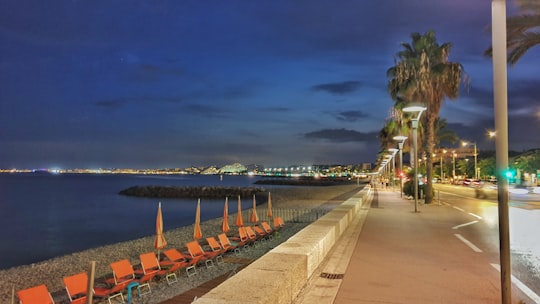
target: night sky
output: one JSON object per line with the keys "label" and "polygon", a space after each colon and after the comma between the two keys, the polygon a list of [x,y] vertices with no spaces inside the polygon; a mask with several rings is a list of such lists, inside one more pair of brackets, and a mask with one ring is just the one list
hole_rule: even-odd
{"label": "night sky", "polygon": [[[445,102],[440,114],[463,139],[477,142],[480,150],[494,147],[485,132],[494,128],[491,60],[481,54],[490,45],[491,1],[452,0],[417,0],[341,1],[323,0],[269,1],[141,0],[87,1],[0,0],[0,168],[164,168],[229,164],[235,162],[271,166],[301,164],[342,164],[375,162],[379,148],[378,133],[385,123],[393,103],[387,92],[386,70],[394,65],[394,55],[401,50],[400,42],[410,42],[410,33],[434,30],[439,43],[452,42],[450,60],[461,63],[470,79],[469,85],[462,88],[459,99]],[[539,147],[540,46],[526,54],[518,64],[508,69],[510,149],[518,151]],[[509,14],[515,14],[514,1],[508,0]]]}

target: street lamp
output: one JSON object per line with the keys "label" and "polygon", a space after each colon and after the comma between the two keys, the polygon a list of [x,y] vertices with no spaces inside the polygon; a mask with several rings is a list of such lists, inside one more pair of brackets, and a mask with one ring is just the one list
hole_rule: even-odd
{"label": "street lamp", "polygon": [[455,158],[457,155],[455,151],[452,151],[453,168],[452,175],[453,173],[453,181],[455,182],[456,173],[455,162]]}
{"label": "street lamp", "polygon": [[[477,158],[477,147],[476,142],[472,142],[472,143],[474,146],[474,163],[475,179],[478,179],[478,175]],[[462,143],[463,146],[466,146],[471,143],[464,141]]]}
{"label": "street lamp", "polygon": [[399,135],[401,136],[394,136],[393,139],[397,141],[398,141],[398,146],[400,158],[399,168],[400,184],[400,197],[404,196],[403,195],[403,158],[402,154],[404,141],[409,137],[405,136]]}
{"label": "street lamp", "polygon": [[509,221],[508,190],[507,179],[501,172],[508,169],[508,126],[507,61],[507,49],[506,0],[492,0],[492,35],[493,81],[494,109],[495,127],[497,131],[496,150],[496,160],[498,191],[499,246],[500,250],[501,296],[501,303],[506,304],[511,303],[511,279]]}
{"label": "street lamp", "polygon": [[421,116],[422,112],[426,110],[426,107],[418,106],[411,106],[401,109],[405,112],[418,113],[416,118],[412,118],[413,135],[414,165],[414,190],[415,208],[415,212],[418,212],[418,159],[417,136],[417,131],[419,120]]}
{"label": "street lamp", "polygon": [[381,160],[381,170],[380,168],[381,174],[381,187],[384,188],[385,184],[385,177],[387,173],[387,169],[386,164],[387,166],[387,161],[385,158],[382,162]]}
{"label": "street lamp", "polygon": [[399,150],[395,148],[389,148],[388,151],[392,153],[392,186],[392,190],[394,190],[395,178],[395,156],[396,154]]}
{"label": "street lamp", "polygon": [[444,177],[443,164],[443,157],[445,153],[446,155],[447,150],[442,150],[441,153],[440,165],[441,169],[440,167],[441,175],[440,173],[441,177],[441,183],[445,182],[444,181]]}

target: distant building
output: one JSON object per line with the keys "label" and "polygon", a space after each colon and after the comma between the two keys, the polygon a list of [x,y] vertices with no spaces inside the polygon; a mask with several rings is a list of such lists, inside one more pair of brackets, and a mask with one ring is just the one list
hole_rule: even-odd
{"label": "distant building", "polygon": [[220,173],[218,168],[214,166],[210,166],[201,171],[200,174],[209,175],[219,174]]}
{"label": "distant building", "polygon": [[220,168],[218,171],[219,174],[246,174],[248,170],[247,169],[245,166],[239,163],[233,163],[235,164],[227,165],[226,165]]}

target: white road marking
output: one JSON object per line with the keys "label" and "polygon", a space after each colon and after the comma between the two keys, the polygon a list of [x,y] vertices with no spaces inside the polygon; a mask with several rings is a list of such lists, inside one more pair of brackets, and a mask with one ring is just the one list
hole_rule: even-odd
{"label": "white road marking", "polygon": [[474,221],[470,222],[463,224],[452,227],[452,229],[454,229],[455,230],[460,228],[463,227],[474,224],[478,223],[480,221]]}
{"label": "white road marking", "polygon": [[483,251],[480,249],[472,243],[459,234],[454,234],[454,235],[468,246],[474,251],[479,253]]}
{"label": "white road marking", "polygon": [[465,212],[465,210],[455,206],[452,207],[460,211]]}
{"label": "white road marking", "polygon": [[482,219],[482,217],[473,213],[471,213],[469,212],[468,214],[479,219]]}
{"label": "white road marking", "polygon": [[[535,303],[540,303],[540,296],[539,296],[533,291],[518,279],[515,276],[511,275],[511,281],[524,293]],[[500,265],[498,264],[492,264],[494,263],[490,264],[490,265],[500,272]]]}

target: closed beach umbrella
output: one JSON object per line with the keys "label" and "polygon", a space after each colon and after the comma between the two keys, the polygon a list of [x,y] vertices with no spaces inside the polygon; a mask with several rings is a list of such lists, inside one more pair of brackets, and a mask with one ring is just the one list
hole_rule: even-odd
{"label": "closed beach umbrella", "polygon": [[242,212],[241,199],[239,194],[238,199],[238,211],[236,221],[236,223],[235,223],[237,227],[243,227],[244,224],[243,223]]}
{"label": "closed beach umbrella", "polygon": [[194,240],[201,239],[202,237],[202,233],[200,225],[200,199],[198,199],[196,212],[196,216],[194,230],[194,235],[193,233]]}
{"label": "closed beach umbrella", "polygon": [[228,232],[230,228],[228,222],[228,197],[226,197],[224,208],[222,226],[222,232],[226,233],[227,232]]}
{"label": "closed beach umbrella", "polygon": [[267,201],[268,212],[267,214],[269,218],[272,218],[273,217],[272,206],[271,194],[269,191],[268,196],[268,203]]}
{"label": "closed beach umbrella", "polygon": [[251,214],[250,218],[250,222],[255,223],[259,221],[258,216],[256,210],[256,198],[254,193],[253,198],[253,205]]}
{"label": "closed beach umbrella", "polygon": [[156,220],[156,235],[155,239],[154,246],[158,251],[158,259],[159,257],[159,250],[163,248],[167,245],[167,243],[164,237],[163,230],[163,223],[161,207],[161,202],[159,202]]}

